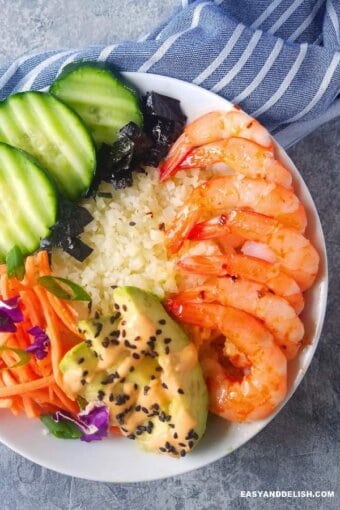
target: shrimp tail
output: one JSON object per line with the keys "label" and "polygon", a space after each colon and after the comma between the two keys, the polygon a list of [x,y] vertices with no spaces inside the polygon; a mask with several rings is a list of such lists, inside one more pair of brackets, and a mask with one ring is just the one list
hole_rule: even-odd
{"label": "shrimp tail", "polygon": [[166,159],[160,169],[160,181],[163,182],[168,179],[176,173],[179,169],[180,165],[190,152],[192,148],[188,141],[184,132],[178,139],[172,147]]}

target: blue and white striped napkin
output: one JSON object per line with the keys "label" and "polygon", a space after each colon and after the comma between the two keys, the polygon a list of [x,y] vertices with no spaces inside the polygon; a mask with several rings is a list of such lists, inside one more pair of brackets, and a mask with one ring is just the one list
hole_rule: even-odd
{"label": "blue and white striped napkin", "polygon": [[93,46],[81,49],[48,51],[44,53],[27,55],[0,69],[0,99],[16,91],[43,88],[49,84],[66,64],[82,59],[110,62],[122,70],[149,72],[176,77],[205,87],[238,104],[250,114],[260,119],[284,146],[288,147],[324,122],[340,114],[340,99],[336,99],[340,91],[340,0],[182,0],[182,4],[176,11],[171,19],[137,42],[123,42],[106,46]]}

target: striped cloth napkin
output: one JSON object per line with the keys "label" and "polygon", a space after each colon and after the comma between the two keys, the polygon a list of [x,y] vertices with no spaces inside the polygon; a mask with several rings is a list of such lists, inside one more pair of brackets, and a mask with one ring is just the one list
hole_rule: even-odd
{"label": "striped cloth napkin", "polygon": [[48,85],[66,64],[82,59],[108,62],[123,70],[157,73],[182,79],[204,87],[239,105],[250,114],[260,119],[284,146],[288,147],[323,123],[337,116],[340,112],[340,99],[336,99],[340,89],[340,0],[182,0],[182,4],[168,21],[138,41],[76,49],[58,50],[22,56],[14,62],[0,69],[0,99],[16,91],[42,88]]}

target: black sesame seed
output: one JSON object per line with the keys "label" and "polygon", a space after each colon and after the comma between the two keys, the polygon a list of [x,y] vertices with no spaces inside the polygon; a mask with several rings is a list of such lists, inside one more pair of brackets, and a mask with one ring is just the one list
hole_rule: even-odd
{"label": "black sesame seed", "polygon": [[124,383],[125,381],[125,377],[124,377],[120,379],[120,383]]}
{"label": "black sesame seed", "polygon": [[144,395],[148,395],[147,394],[150,389],[150,386],[146,386],[148,385],[144,386],[144,391],[143,389]]}
{"label": "black sesame seed", "polygon": [[121,333],[123,338],[127,337],[126,336],[126,331],[124,328]]}
{"label": "black sesame seed", "polygon": [[168,388],[167,384],[163,382],[162,385],[163,388],[168,389]]}
{"label": "black sesame seed", "polygon": [[194,445],[194,441],[190,440],[188,443],[190,449],[192,449]]}
{"label": "black sesame seed", "polygon": [[169,427],[171,428],[175,428],[175,425],[171,423],[169,423]]}
{"label": "black sesame seed", "polygon": [[170,338],[165,338],[164,341],[165,344],[167,344],[171,343],[172,339]]}
{"label": "black sesame seed", "polygon": [[102,401],[105,395],[105,392],[101,390],[99,390],[97,396],[98,400]]}
{"label": "black sesame seed", "polygon": [[126,427],[121,427],[121,430],[124,432],[128,432],[128,429],[124,428]]}
{"label": "black sesame seed", "polygon": [[80,381],[82,385],[85,385],[86,384],[86,380],[85,379],[81,379],[81,381]]}
{"label": "black sesame seed", "polygon": [[156,378],[155,375],[151,375],[150,379],[153,380],[157,379]]}
{"label": "black sesame seed", "polygon": [[134,359],[140,359],[140,355],[136,353],[133,353],[132,355]]}
{"label": "black sesame seed", "polygon": [[166,452],[166,448],[162,447],[161,447],[158,449],[162,452]]}
{"label": "black sesame seed", "polygon": [[129,369],[129,372],[133,372],[135,369],[134,365],[133,367],[132,365]]}
{"label": "black sesame seed", "polygon": [[183,457],[186,455],[186,452],[183,448],[180,452],[180,456]]}
{"label": "black sesame seed", "polygon": [[110,340],[110,339],[106,337],[102,342],[102,346],[105,348],[107,348],[109,346]]}
{"label": "black sesame seed", "polygon": [[155,370],[160,372],[161,370],[162,372],[162,367],[158,366],[158,368],[157,366]]}
{"label": "black sesame seed", "polygon": [[168,441],[165,443],[165,447],[168,449],[172,447],[171,446],[169,442]]}
{"label": "black sesame seed", "polygon": [[100,334],[102,330],[103,326],[103,324],[101,323],[95,323],[95,327],[96,329],[94,337],[97,338]]}
{"label": "black sesame seed", "polygon": [[120,406],[126,403],[130,398],[130,396],[125,394],[120,394],[122,395],[117,395],[115,400],[117,405]]}
{"label": "black sesame seed", "polygon": [[89,301],[88,305],[87,306],[89,311],[91,311],[92,307],[92,301]]}
{"label": "black sesame seed", "polygon": [[135,409],[138,413],[141,409],[141,405],[137,405],[136,407],[135,405]]}
{"label": "black sesame seed", "polygon": [[138,386],[135,382],[134,384],[134,389],[137,390],[138,388]]}
{"label": "black sesame seed", "polygon": [[165,353],[167,356],[170,352],[170,349],[167,345],[167,347],[165,347]]}
{"label": "black sesame seed", "polygon": [[110,331],[110,336],[117,337],[121,336],[120,335],[120,330],[115,330],[111,332]]}
{"label": "black sesame seed", "polygon": [[114,307],[117,311],[118,310],[120,309],[120,306],[116,303],[115,302]]}
{"label": "black sesame seed", "polygon": [[113,393],[110,393],[109,397],[109,401],[112,402],[114,401],[114,397]]}
{"label": "black sesame seed", "polygon": [[158,335],[162,334],[162,330],[161,329],[157,329],[156,331],[156,335]]}
{"label": "black sesame seed", "polygon": [[158,403],[153,403],[155,404],[152,404],[151,408],[156,409],[154,410],[159,410],[160,407]]}
{"label": "black sesame seed", "polygon": [[179,442],[178,445],[185,448],[186,446],[186,444],[182,442]]}
{"label": "black sesame seed", "polygon": [[164,319],[162,319],[158,321],[160,323],[158,324],[165,325],[166,324],[166,320]]}
{"label": "black sesame seed", "polygon": [[130,221],[129,224],[129,226],[134,226],[137,224],[133,221]]}
{"label": "black sesame seed", "polygon": [[127,307],[125,304],[123,305],[122,306],[123,311],[127,312],[125,311],[127,311]]}
{"label": "black sesame seed", "polygon": [[179,394],[184,394],[184,390],[182,388],[178,388],[178,390],[177,390]]}
{"label": "black sesame seed", "polygon": [[126,325],[126,320],[122,320],[124,321],[121,321],[121,325]]}
{"label": "black sesame seed", "polygon": [[148,414],[149,410],[145,407],[142,407],[141,410],[146,414]]}
{"label": "black sesame seed", "polygon": [[135,435],[134,434],[130,434],[126,436],[128,439],[135,440]]}
{"label": "black sesame seed", "polygon": [[178,438],[178,434],[176,431],[173,435],[173,436],[176,440]]}
{"label": "black sesame seed", "polygon": [[141,338],[141,336],[136,336],[138,337],[135,337],[134,341],[139,341]]}
{"label": "black sesame seed", "polygon": [[150,336],[150,341],[155,342],[157,341],[155,340],[157,340],[155,336]]}
{"label": "black sesame seed", "polygon": [[88,374],[89,373],[88,370],[84,370],[83,373],[83,377],[86,377]]}
{"label": "black sesame seed", "polygon": [[85,344],[89,347],[93,346],[92,345],[92,340],[88,339],[85,339]]}
{"label": "black sesame seed", "polygon": [[85,360],[85,359],[86,358],[83,357],[79,358],[78,363],[78,364],[82,364]]}
{"label": "black sesame seed", "polygon": [[118,343],[120,343],[118,339],[112,339],[111,342],[112,345],[116,345],[116,346],[120,344]]}
{"label": "black sesame seed", "polygon": [[94,315],[94,316],[95,319],[99,319],[100,316],[97,310]]}

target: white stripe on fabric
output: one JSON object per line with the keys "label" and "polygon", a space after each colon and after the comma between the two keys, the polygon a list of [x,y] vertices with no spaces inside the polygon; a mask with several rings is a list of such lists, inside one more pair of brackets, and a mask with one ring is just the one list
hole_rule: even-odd
{"label": "white stripe on fabric", "polygon": [[322,41],[323,37],[323,33],[321,32],[312,44],[314,45],[318,44]]}
{"label": "white stripe on fabric", "polygon": [[201,3],[194,9],[193,16],[191,26],[187,29],[176,33],[169,37],[158,49],[138,70],[138,72],[146,72],[156,63],[160,60],[171,47],[175,42],[181,36],[192,29],[197,27],[199,23],[201,12],[205,6],[212,4],[208,1]]}
{"label": "white stripe on fabric", "polygon": [[198,84],[202,83],[204,81],[215,71],[231,52],[245,28],[244,24],[238,24],[233,33],[225,46],[218,56],[214,60],[208,67],[193,80],[193,83]]}
{"label": "white stripe on fabric", "polygon": [[140,42],[143,42],[147,40],[151,33],[152,32],[148,32],[148,33],[144,35],[137,39],[139,40],[136,41]]}
{"label": "white stripe on fabric", "polygon": [[290,70],[287,74],[280,86],[272,97],[263,105],[255,111],[251,113],[254,116],[258,116],[260,115],[269,109],[281,98],[288,88],[299,70],[306,55],[308,47],[308,43],[305,43],[300,46],[300,50],[296,60]]}
{"label": "white stripe on fabric", "polygon": [[22,55],[24,56],[18,58],[13,62],[2,76],[0,79],[0,89],[6,86],[8,82],[16,72],[20,65],[24,64],[26,61],[42,53],[39,50],[38,52],[34,52],[29,54],[30,55]]}
{"label": "white stripe on fabric", "polygon": [[268,31],[268,33],[273,34],[275,34],[277,31],[298,8],[305,0],[295,0],[284,12],[272,26]]}
{"label": "white stripe on fabric", "polygon": [[247,97],[258,87],[268,73],[275,62],[281,50],[284,45],[284,41],[282,39],[278,39],[266,61],[262,67],[260,71],[250,84],[239,94],[232,99],[231,100],[232,103],[237,104],[244,100]]}
{"label": "white stripe on fabric", "polygon": [[64,68],[69,64],[75,61],[77,58],[79,54],[79,51],[78,51],[74,53],[63,62],[59,69],[57,73],[57,76],[59,76]]}
{"label": "white stripe on fabric", "polygon": [[335,53],[329,66],[326,73],[325,73],[322,81],[317,92],[312,100],[300,113],[289,119],[285,122],[293,122],[298,120],[309,112],[317,103],[319,101],[326,90],[340,61],[340,52]]}
{"label": "white stripe on fabric", "polygon": [[98,57],[98,61],[102,61],[105,62],[111,53],[118,45],[119,44],[115,44],[107,46],[101,51],[101,52]]}
{"label": "white stripe on fabric", "polygon": [[184,8],[188,6],[188,0],[182,0],[182,7]]}
{"label": "white stripe on fabric", "polygon": [[340,33],[338,16],[337,15],[333,5],[332,0],[328,0],[327,3],[326,8],[331,21],[334,28],[338,44],[339,42],[340,44]]}
{"label": "white stripe on fabric", "polygon": [[225,0],[214,0],[214,4],[218,6],[222,4],[224,1]]}
{"label": "white stripe on fabric", "polygon": [[322,5],[324,4],[324,0],[318,0],[309,14],[301,25],[288,37],[287,41],[295,41],[307,28],[310,25],[317,15]]}
{"label": "white stripe on fabric", "polygon": [[18,91],[22,91],[29,90],[34,82],[38,75],[51,64],[60,59],[64,56],[69,55],[75,53],[70,51],[65,51],[56,54],[48,58],[36,66],[24,77],[20,80],[16,87]]}
{"label": "white stripe on fabric", "polygon": [[243,67],[251,56],[252,56],[253,52],[263,33],[262,30],[257,30],[253,35],[247,46],[243,52],[237,63],[233,66],[223,78],[213,86],[211,90],[215,92],[219,92],[222,89],[241,71]]}
{"label": "white stripe on fabric", "polygon": [[251,24],[251,28],[257,29],[271,14],[282,2],[284,0],[274,0],[260,16]]}

